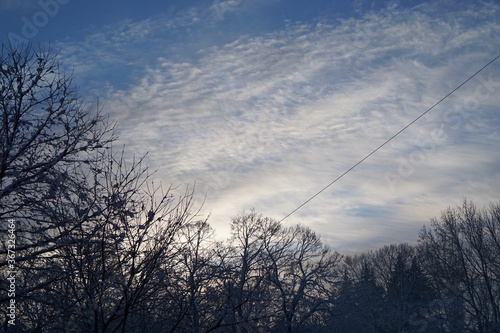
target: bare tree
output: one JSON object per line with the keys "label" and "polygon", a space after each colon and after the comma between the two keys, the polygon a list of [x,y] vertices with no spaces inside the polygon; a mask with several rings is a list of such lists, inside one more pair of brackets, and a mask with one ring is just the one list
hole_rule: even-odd
{"label": "bare tree", "polygon": [[279,230],[279,225],[274,220],[264,217],[252,210],[249,214],[243,212],[233,219],[231,226],[232,235],[230,241],[228,257],[230,258],[228,267],[230,274],[226,282],[227,293],[230,306],[227,322],[235,324],[233,328],[233,332],[244,332],[255,331],[257,322],[268,316],[269,310],[266,305],[266,297],[263,286],[267,264],[265,254],[265,248],[266,240]]}
{"label": "bare tree", "polygon": [[[79,101],[76,88],[72,87],[71,78],[63,73],[58,62],[57,57],[50,49],[35,50],[30,46],[8,47],[2,44],[0,56],[0,109],[1,113],[0,138],[0,219],[13,218],[16,222],[16,248],[18,253],[17,262],[38,254],[47,253],[54,249],[54,243],[48,245],[48,239],[53,240],[59,237],[55,226],[45,211],[38,210],[39,203],[52,200],[58,188],[71,181],[78,181],[74,174],[75,166],[87,159],[86,154],[95,150],[102,150],[115,139],[114,126],[108,123],[104,115]],[[1,248],[2,259],[5,250]],[[2,260],[0,266],[7,264]]]}
{"label": "bare tree", "polygon": [[30,330],[35,331],[38,324],[42,331],[65,330],[103,332],[126,332],[135,330],[147,331],[147,327],[156,321],[145,322],[145,316],[140,314],[149,309],[152,314],[163,299],[161,292],[166,279],[163,267],[171,266],[176,254],[173,244],[177,233],[192,220],[192,191],[188,191],[178,199],[173,196],[170,188],[163,194],[162,188],[150,182],[150,177],[140,161],[127,164],[123,152],[116,157],[110,149],[95,154],[94,158],[87,160],[88,168],[80,168],[81,176],[78,182],[63,181],[52,200],[36,203],[38,209],[50,217],[58,236],[50,242],[52,248],[51,252],[34,253],[17,264],[21,274],[17,297],[19,321],[34,323]]}
{"label": "bare tree", "polygon": [[318,236],[311,229],[300,226],[283,229],[281,237],[276,237],[277,242],[266,243],[267,255],[266,259],[270,266],[268,277],[270,283],[274,291],[274,301],[272,307],[277,310],[275,325],[282,327],[285,332],[296,332],[308,330],[317,330],[325,325],[326,317],[331,311],[331,291],[336,288],[339,281],[338,266],[342,256],[322,244]]}
{"label": "bare tree", "polygon": [[[176,255],[174,243],[178,232],[192,221],[193,190],[188,190],[178,198],[174,197],[172,187],[163,192],[162,186],[155,186],[141,160],[128,162],[123,150],[118,154],[113,151],[114,128],[99,111],[95,112],[79,101],[76,89],[71,86],[71,78],[62,73],[56,56],[49,50],[36,51],[29,46],[24,48],[2,48],[0,68],[0,107],[2,111],[0,177],[0,217],[14,218],[16,225],[16,293],[17,327],[34,332],[65,331],[120,332],[157,330],[164,331],[170,322],[159,319],[166,314],[158,312],[159,304],[167,300],[164,288],[167,278],[165,273]],[[7,245],[2,238],[0,266],[8,264],[5,256]],[[1,291],[8,291],[7,279],[3,276],[0,286]],[[1,293],[0,302],[8,301],[7,293]],[[1,314],[6,318],[5,307],[1,306]]]}
{"label": "bare tree", "polygon": [[[49,48],[36,50],[30,46],[9,46],[1,45],[0,57],[0,218],[4,221],[8,219],[14,219],[16,242],[15,247],[17,276],[16,285],[22,294],[39,288],[46,287],[60,280],[60,276],[47,274],[41,267],[51,267],[57,249],[63,246],[64,235],[59,233],[59,225],[54,221],[52,212],[41,209],[45,203],[58,201],[56,193],[67,186],[80,183],[80,166],[87,158],[87,153],[104,150],[115,138],[113,124],[109,124],[97,107],[97,111],[79,101],[76,88],[72,87],[71,78],[63,73],[55,55]],[[3,241],[0,251],[0,267],[7,265],[7,249]],[[61,205],[59,219],[65,217],[64,205]],[[7,300],[2,293],[0,301]],[[66,223],[70,224],[74,221],[65,219]],[[0,229],[5,230],[6,225],[2,225]],[[28,268],[31,274],[25,273]]]}
{"label": "bare tree", "polygon": [[[114,139],[113,126],[108,124],[105,117],[98,111],[93,113],[90,107],[79,101],[76,88],[72,87],[72,79],[62,72],[56,55],[49,49],[34,50],[31,46],[23,47],[7,47],[2,44],[0,56],[0,106],[2,122],[0,129],[0,200],[2,208],[0,217],[28,214],[33,200],[44,200],[51,192],[59,178],[67,176],[67,168],[77,161],[81,161],[81,153],[104,147]],[[34,190],[42,192],[37,195]]]}
{"label": "bare tree", "polygon": [[421,233],[420,241],[422,251],[425,251],[427,263],[426,269],[433,278],[434,282],[441,292],[441,306],[444,318],[449,328],[455,331],[491,332],[500,330],[500,241],[500,204],[491,204],[489,209],[481,211],[473,203],[464,201],[463,205],[454,209],[450,208],[443,212],[440,221],[433,219],[430,228],[424,228]]}
{"label": "bare tree", "polygon": [[173,327],[175,332],[191,332],[196,333],[209,331],[215,329],[220,322],[220,307],[221,303],[220,282],[218,278],[219,266],[217,259],[217,243],[212,239],[213,231],[207,221],[205,220],[185,225],[178,233],[175,244],[177,254],[172,267],[172,273],[169,279],[169,285],[164,286],[168,292],[168,296],[176,305],[176,316],[177,322]]}

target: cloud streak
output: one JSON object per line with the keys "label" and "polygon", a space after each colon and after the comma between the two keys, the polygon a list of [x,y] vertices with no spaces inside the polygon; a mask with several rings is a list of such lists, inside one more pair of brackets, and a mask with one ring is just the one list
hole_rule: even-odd
{"label": "cloud streak", "polygon": [[[444,10],[435,2],[410,9],[391,7],[356,18],[334,21],[319,18],[315,24],[290,24],[287,29],[254,36],[243,36],[227,44],[201,49],[197,59],[176,60],[168,56],[169,47],[158,36],[157,21],[126,23],[129,28],[98,39],[100,57],[109,63],[117,61],[123,38],[133,43],[144,38],[157,42],[154,48],[166,51],[134,74],[138,79],[126,88],[109,83],[105,105],[122,128],[122,141],[139,154],[149,150],[149,162],[164,182],[178,184],[197,182],[198,190],[207,195],[206,212],[212,211],[212,222],[223,236],[227,231],[228,219],[242,209],[255,207],[267,215],[280,219],[367,154],[447,93],[493,56],[500,28],[495,19],[500,8],[493,4],[477,4],[437,17]],[[342,250],[361,250],[389,242],[414,240],[418,229],[432,216],[466,196],[481,203],[498,198],[499,155],[491,150],[500,143],[498,132],[499,65],[495,64],[482,77],[473,81],[389,145],[285,222],[310,225],[335,247]],[[66,55],[70,63],[94,64],[92,52],[75,52],[73,57]],[[192,18],[200,16],[192,14],[187,22],[196,30]],[[143,50],[133,52],[150,52],[146,42]],[[392,184],[386,176],[396,177]],[[87,44],[96,43],[94,36]]]}

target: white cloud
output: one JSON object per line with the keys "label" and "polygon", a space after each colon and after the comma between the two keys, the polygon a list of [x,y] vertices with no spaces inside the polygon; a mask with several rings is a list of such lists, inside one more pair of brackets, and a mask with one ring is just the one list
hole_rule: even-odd
{"label": "white cloud", "polygon": [[[241,209],[255,207],[265,214],[280,219],[350,167],[442,97],[493,56],[500,25],[495,20],[499,13],[499,6],[479,4],[468,10],[457,10],[442,17],[438,5],[430,3],[411,10],[394,9],[340,22],[290,25],[288,30],[252,37],[243,37],[227,45],[202,51],[199,61],[175,61],[165,55],[149,67],[141,78],[128,89],[111,89],[105,106],[120,123],[123,141],[135,152],[150,151],[149,162],[166,183],[191,183],[196,179],[201,196],[207,190],[206,212],[212,211],[212,222],[223,235],[229,218]],[[493,69],[487,71],[482,79],[475,79],[364,163],[285,222],[309,224],[337,249],[371,248],[385,242],[408,241],[417,239],[416,229],[449,205],[459,204],[464,196],[482,201],[497,199],[499,158],[494,147],[498,147],[498,112],[492,108],[500,102],[498,93],[500,78]],[[143,36],[125,32],[109,37],[109,43],[119,44],[124,36]],[[392,183],[387,180],[387,174],[398,177]],[[151,30],[143,28],[150,38],[155,38]],[[410,161],[410,168],[405,169],[404,161]]]}

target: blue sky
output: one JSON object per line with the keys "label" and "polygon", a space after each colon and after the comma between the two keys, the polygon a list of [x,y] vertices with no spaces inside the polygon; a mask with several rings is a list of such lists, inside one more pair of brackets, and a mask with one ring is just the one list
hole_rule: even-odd
{"label": "blue sky", "polygon": [[[104,107],[119,124],[122,140],[129,152],[139,155],[149,152],[146,162],[157,171],[155,178],[165,184],[184,185],[196,183],[200,203],[207,194],[202,213],[207,214],[219,237],[226,237],[231,216],[250,208],[279,220],[332,181],[500,53],[500,3],[496,1],[306,1],[302,0],[104,1],[49,0],[45,1],[0,0],[0,30],[3,39],[49,44],[58,52],[66,70],[72,71],[83,98],[93,101],[98,96]],[[287,224],[300,223],[311,227],[333,248],[346,252],[373,249],[388,243],[415,241],[423,224],[449,206],[460,205],[465,197],[482,206],[500,199],[500,61],[496,62],[374,155],[283,222]]]}

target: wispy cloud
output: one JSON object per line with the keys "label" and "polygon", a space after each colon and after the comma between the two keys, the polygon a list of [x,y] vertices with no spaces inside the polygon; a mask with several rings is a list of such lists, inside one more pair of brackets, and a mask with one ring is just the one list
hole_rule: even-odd
{"label": "wispy cloud", "polygon": [[[498,5],[478,3],[464,9],[455,9],[443,16],[441,5],[430,3],[411,9],[392,7],[354,19],[333,22],[319,19],[315,24],[292,24],[285,30],[254,36],[241,37],[228,44],[202,49],[197,59],[175,60],[165,51],[170,50],[158,36],[158,21],[129,22],[124,30],[103,33],[86,42],[100,46],[87,52],[74,51],[72,63],[93,67],[94,54],[100,54],[106,62],[135,61],[139,56],[121,56],[128,42],[144,39],[142,54],[149,60],[151,51],[156,56],[129,87],[117,87],[110,83],[106,107],[120,123],[123,141],[135,152],[149,151],[149,162],[164,182],[179,184],[197,182],[199,192],[207,194],[206,211],[212,210],[212,222],[223,235],[229,218],[241,209],[253,207],[272,217],[281,218],[367,154],[447,93],[493,56],[500,31]],[[416,239],[416,232],[427,219],[466,196],[493,201],[498,194],[498,177],[500,157],[491,150],[500,143],[498,132],[500,117],[495,107],[500,101],[498,63],[480,79],[475,79],[406,132],[287,221],[291,223],[301,222],[313,226],[336,248],[372,247],[381,242]],[[216,3],[235,10],[240,1],[221,1]],[[202,17],[193,11],[190,18]]]}

